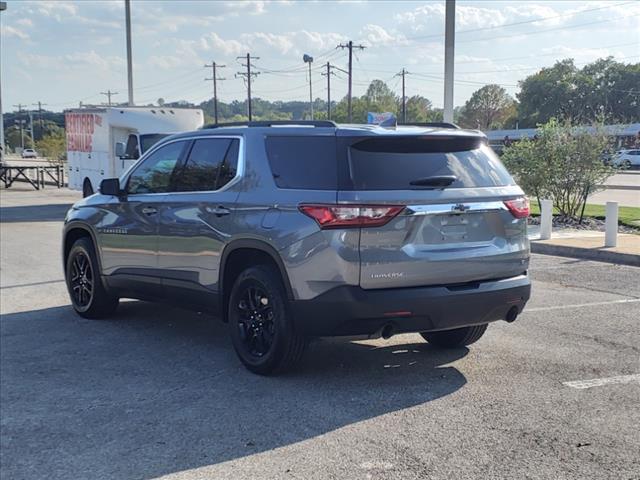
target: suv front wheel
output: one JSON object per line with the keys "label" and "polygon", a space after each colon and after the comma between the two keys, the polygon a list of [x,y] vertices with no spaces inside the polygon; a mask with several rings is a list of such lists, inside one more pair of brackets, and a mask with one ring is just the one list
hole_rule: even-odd
{"label": "suv front wheel", "polygon": [[228,315],[231,336],[234,348],[242,363],[251,371],[258,374],[265,375],[289,369],[301,359],[306,345],[305,338],[295,330],[282,280],[275,268],[265,265],[247,268],[237,277],[230,295]]}
{"label": "suv front wheel", "polygon": [[429,343],[442,348],[457,348],[470,345],[479,340],[485,332],[488,326],[487,324],[472,326],[449,330],[432,332],[422,332],[421,336]]}
{"label": "suv front wheel", "polygon": [[93,319],[106,317],[114,313],[120,300],[107,292],[101,282],[98,264],[92,242],[87,238],[80,238],[72,245],[67,259],[65,276],[68,289],[74,310],[82,317]]}

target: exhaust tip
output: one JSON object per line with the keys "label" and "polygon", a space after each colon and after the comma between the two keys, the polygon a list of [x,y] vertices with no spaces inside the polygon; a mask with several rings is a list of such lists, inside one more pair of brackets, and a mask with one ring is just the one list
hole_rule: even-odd
{"label": "exhaust tip", "polygon": [[391,338],[394,334],[394,326],[391,324],[387,324],[382,328],[381,335],[383,339],[387,339]]}
{"label": "exhaust tip", "polygon": [[508,310],[505,319],[508,323],[511,323],[515,321],[519,313],[518,309],[515,305]]}

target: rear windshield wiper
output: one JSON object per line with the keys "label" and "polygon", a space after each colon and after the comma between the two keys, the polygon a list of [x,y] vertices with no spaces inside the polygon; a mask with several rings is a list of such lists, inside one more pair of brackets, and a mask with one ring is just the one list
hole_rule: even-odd
{"label": "rear windshield wiper", "polygon": [[443,175],[441,176],[432,176],[419,178],[414,180],[410,181],[411,186],[431,187],[438,188],[443,188],[449,186],[457,180],[457,177],[453,175]]}

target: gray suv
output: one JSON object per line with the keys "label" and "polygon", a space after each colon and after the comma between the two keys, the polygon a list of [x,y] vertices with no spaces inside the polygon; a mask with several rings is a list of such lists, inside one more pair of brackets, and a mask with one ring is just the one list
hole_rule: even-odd
{"label": "gray suv", "polygon": [[259,122],[214,126],[162,139],[119,179],[103,180],[99,193],[77,202],[66,216],[63,242],[64,270],[74,310],[86,319],[113,315],[120,298],[168,301],[199,311],[213,312],[229,323],[231,340],[242,363],[254,373],[267,374],[288,368],[300,359],[309,338],[324,336],[388,336],[415,331],[435,346],[454,348],[468,345],[480,339],[490,321],[514,321],[530,297],[529,246],[526,233],[527,199],[489,147],[483,134],[446,124],[391,127],[313,122]]}

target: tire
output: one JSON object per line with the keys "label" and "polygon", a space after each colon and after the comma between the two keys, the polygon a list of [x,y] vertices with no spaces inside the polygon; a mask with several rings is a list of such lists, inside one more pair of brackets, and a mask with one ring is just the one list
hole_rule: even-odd
{"label": "tire", "polygon": [[116,311],[119,299],[106,291],[100,278],[100,272],[93,244],[89,238],[80,238],[72,246],[67,259],[66,265],[65,278],[72,305],[77,314],[87,319],[96,319],[108,317]]}
{"label": "tire", "polygon": [[93,195],[94,191],[90,180],[89,179],[85,179],[83,183],[83,187],[82,192],[83,190],[83,198]]}
{"label": "tire", "polygon": [[306,347],[306,338],[296,331],[283,283],[279,273],[275,268],[265,265],[247,268],[237,278],[230,293],[228,314],[230,334],[234,348],[240,360],[248,370],[256,374],[267,375],[288,370],[300,361]]}
{"label": "tire", "polygon": [[458,348],[473,344],[481,338],[487,329],[488,324],[484,324],[480,325],[460,328],[451,330],[431,332],[422,332],[421,335],[427,342],[441,348]]}

